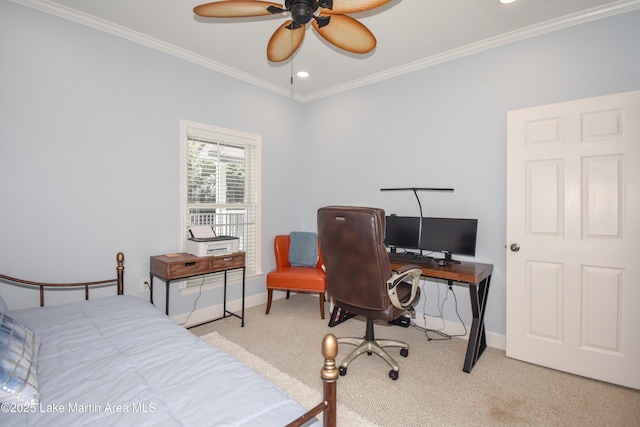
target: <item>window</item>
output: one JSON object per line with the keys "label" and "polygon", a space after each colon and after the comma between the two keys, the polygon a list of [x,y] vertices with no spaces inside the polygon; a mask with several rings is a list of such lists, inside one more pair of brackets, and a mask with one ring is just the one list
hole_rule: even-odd
{"label": "window", "polygon": [[[239,238],[239,250],[246,252],[246,276],[258,273],[260,255],[259,250],[259,190],[260,136],[191,122],[183,121],[181,125],[182,183],[182,212],[181,235],[183,244],[187,238],[189,227],[193,225],[211,225],[218,236],[234,236]],[[207,277],[205,286],[210,287],[222,283],[222,274],[215,274]],[[181,288],[200,287],[202,279],[182,282]],[[241,278],[242,271],[230,271],[227,276],[230,281]]]}

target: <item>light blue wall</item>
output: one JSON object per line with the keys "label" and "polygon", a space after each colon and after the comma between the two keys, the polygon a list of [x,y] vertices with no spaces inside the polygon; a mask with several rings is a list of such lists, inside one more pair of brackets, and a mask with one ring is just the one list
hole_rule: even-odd
{"label": "light blue wall", "polygon": [[[140,45],[6,1],[0,0],[0,220],[0,273],[36,279],[59,280],[94,278],[97,271],[110,276],[112,268],[104,263],[119,251],[125,251],[128,293],[137,294],[138,280],[147,275],[149,255],[178,250],[179,197],[178,120],[185,119],[262,135],[262,227],[263,271],[273,268],[272,236],[295,229],[315,229],[316,209],[327,204],[356,204],[378,206],[400,214],[417,215],[417,203],[411,193],[381,193],[379,188],[397,186],[454,186],[454,194],[420,193],[425,215],[477,217],[480,221],[477,261],[494,263],[495,269],[487,316],[487,329],[502,335],[505,331],[506,111],[513,109],[640,88],[640,12],[633,12],[536,37],[324,99],[301,104]],[[172,296],[172,314],[190,311],[195,295],[179,296],[175,290]],[[212,291],[202,296],[197,307],[220,303],[220,292]],[[248,295],[264,291],[264,277],[250,280]],[[460,313],[468,318],[468,299],[460,290]],[[17,300],[11,302],[30,306],[32,302]]]}
{"label": "light blue wall", "polygon": [[[506,292],[505,276],[506,258],[506,114],[510,110],[618,92],[640,89],[640,10],[514,43],[311,103],[304,111],[308,116],[321,118],[308,129],[305,145],[308,158],[315,160],[310,187],[315,189],[309,205],[314,209],[327,204],[359,204],[383,207],[387,212],[418,216],[418,205],[413,193],[379,192],[384,187],[454,187],[454,193],[419,193],[425,216],[446,216],[479,218],[479,228],[476,261],[495,264],[486,316],[487,330],[505,334]],[[465,288],[457,288],[460,315],[468,322],[470,310]],[[436,313],[432,303],[439,301],[434,287],[426,287],[431,308],[427,313]],[[454,305],[448,305],[444,317],[455,320]],[[307,224],[310,228],[316,219],[310,213]]]}
{"label": "light blue wall", "polygon": [[[292,194],[301,193],[303,183],[287,165],[298,149],[296,123],[301,122],[299,103],[193,64],[100,31],[2,0],[0,4],[0,212],[0,271],[4,274],[35,280],[81,280],[115,276],[115,253],[122,250],[126,255],[126,293],[138,294],[140,279],[148,276],[149,256],[179,250],[179,123],[183,119],[262,135],[263,248],[265,269],[273,265],[272,236],[298,226],[303,219],[302,207]],[[179,296],[175,285],[172,289],[172,315],[191,310],[196,295]],[[221,303],[221,289],[204,293],[198,302],[198,308]],[[264,278],[249,281],[248,295],[264,292]],[[11,301],[13,307],[38,303],[36,294],[32,300]],[[163,307],[162,287],[157,299]]]}

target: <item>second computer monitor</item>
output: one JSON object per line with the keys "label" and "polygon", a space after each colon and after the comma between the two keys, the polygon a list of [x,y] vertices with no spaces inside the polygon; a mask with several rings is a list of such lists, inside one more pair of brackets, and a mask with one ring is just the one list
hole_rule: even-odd
{"label": "second computer monitor", "polygon": [[475,256],[477,235],[477,219],[447,218],[422,218],[422,227],[419,248],[423,250],[444,253],[447,260],[451,260],[451,254],[455,254],[469,256]]}

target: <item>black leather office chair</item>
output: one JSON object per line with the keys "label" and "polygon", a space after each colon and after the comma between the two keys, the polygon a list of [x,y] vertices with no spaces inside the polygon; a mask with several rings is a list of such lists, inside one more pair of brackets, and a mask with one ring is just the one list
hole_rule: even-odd
{"label": "black leather office chair", "polygon": [[340,374],[345,375],[349,364],[357,357],[365,352],[370,355],[374,353],[383,358],[392,368],[388,375],[394,380],[398,378],[399,364],[385,351],[383,347],[401,347],[400,355],[407,357],[409,348],[405,342],[389,340],[376,340],[374,336],[374,320],[388,321],[396,319],[412,307],[419,297],[419,282],[421,270],[416,266],[406,266],[393,275],[384,242],[385,232],[385,211],[379,208],[336,206],[319,208],[317,218],[319,239],[324,258],[327,276],[327,291],[336,306],[348,313],[367,317],[365,338],[338,338],[338,343],[356,345],[355,350],[345,357],[339,367]]}

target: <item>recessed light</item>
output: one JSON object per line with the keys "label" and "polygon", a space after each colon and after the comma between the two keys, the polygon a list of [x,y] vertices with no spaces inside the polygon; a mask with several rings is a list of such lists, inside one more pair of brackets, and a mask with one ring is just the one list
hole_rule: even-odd
{"label": "recessed light", "polygon": [[498,1],[502,4],[508,4],[513,3],[517,0],[500,0]]}
{"label": "recessed light", "polygon": [[305,71],[298,71],[296,75],[301,78],[307,78],[309,77],[309,73]]}

